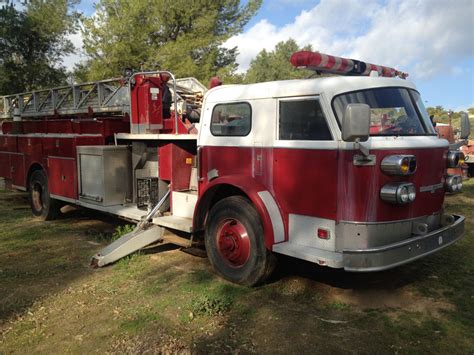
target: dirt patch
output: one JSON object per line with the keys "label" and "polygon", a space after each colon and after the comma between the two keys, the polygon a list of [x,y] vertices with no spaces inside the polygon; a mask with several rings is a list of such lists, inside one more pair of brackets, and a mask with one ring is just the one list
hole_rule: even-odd
{"label": "dirt patch", "polygon": [[133,336],[115,337],[112,339],[111,344],[105,352],[107,354],[192,354],[192,348],[176,338],[163,333],[163,331],[159,329],[153,329],[149,334]]}
{"label": "dirt patch", "polygon": [[341,302],[353,306],[356,310],[383,309],[399,309],[404,311],[425,313],[438,317],[441,311],[454,310],[454,306],[448,302],[420,296],[411,290],[406,288],[391,290],[374,289],[370,290],[343,290],[332,288],[328,296],[337,302]]}

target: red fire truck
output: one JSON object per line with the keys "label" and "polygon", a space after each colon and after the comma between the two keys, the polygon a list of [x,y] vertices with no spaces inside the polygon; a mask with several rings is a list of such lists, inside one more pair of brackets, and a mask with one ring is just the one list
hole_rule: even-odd
{"label": "red fire truck", "polygon": [[[284,254],[324,266],[358,272],[383,270],[406,263],[440,250],[462,238],[465,217],[443,213],[444,191],[459,192],[462,185],[461,176],[447,176],[447,168],[457,166],[462,157],[459,151],[451,151],[447,140],[438,139],[416,87],[405,79],[406,75],[393,69],[359,61],[308,52],[297,52],[292,57],[293,65],[342,76],[241,85],[223,85],[208,90],[193,78],[176,79],[170,72],[147,72],[131,73],[123,78],[70,86],[3,97],[0,143],[0,174],[15,188],[29,193],[33,215],[46,220],[54,218],[62,204],[71,204],[116,215],[137,223],[136,229],[100,251],[92,260],[94,266],[103,266],[154,242],[169,241],[186,246],[204,244],[210,261],[216,272],[230,281],[246,285],[262,283],[273,270],[276,254]],[[463,122],[464,139],[469,133],[469,127]]]}

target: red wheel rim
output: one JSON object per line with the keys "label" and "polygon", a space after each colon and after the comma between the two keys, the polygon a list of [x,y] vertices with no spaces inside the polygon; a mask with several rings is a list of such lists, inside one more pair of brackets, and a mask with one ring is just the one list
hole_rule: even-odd
{"label": "red wheel rim", "polygon": [[246,229],[242,223],[235,219],[226,219],[219,226],[217,234],[217,245],[219,254],[225,259],[230,266],[235,267],[241,267],[246,263],[250,255],[250,240]]}
{"label": "red wheel rim", "polygon": [[43,205],[41,196],[42,194],[42,189],[40,185],[39,184],[35,184],[33,187],[32,192],[32,199],[33,205],[36,211],[40,211],[42,209]]}

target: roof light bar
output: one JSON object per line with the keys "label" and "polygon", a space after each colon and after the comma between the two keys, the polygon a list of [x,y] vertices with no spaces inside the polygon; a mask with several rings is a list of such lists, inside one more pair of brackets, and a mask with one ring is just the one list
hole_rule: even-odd
{"label": "roof light bar", "polygon": [[408,74],[389,67],[377,65],[356,60],[333,56],[317,52],[305,51],[294,52],[290,59],[293,66],[297,68],[303,68],[323,72],[344,75],[348,75],[369,76],[372,71],[376,71],[380,76],[387,77],[398,77],[405,79],[408,75]]}

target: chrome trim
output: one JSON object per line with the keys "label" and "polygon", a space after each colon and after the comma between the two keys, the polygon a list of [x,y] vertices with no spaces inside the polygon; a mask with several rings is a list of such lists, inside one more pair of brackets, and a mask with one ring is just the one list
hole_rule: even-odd
{"label": "chrome trim", "polygon": [[441,189],[445,186],[444,185],[442,182],[437,184],[431,185],[421,186],[419,190],[421,192],[429,192],[434,193],[437,189]]}
{"label": "chrome trim", "polygon": [[360,249],[346,249],[343,251],[344,259],[344,269],[347,271],[360,272],[371,272],[384,270],[399,266],[431,254],[448,246],[461,239],[464,233],[464,227],[465,217],[454,214],[455,223],[449,226],[443,227],[423,236],[417,236],[395,243],[376,248]]}
{"label": "chrome trim", "polygon": [[376,155],[372,154],[369,154],[366,158],[364,155],[356,154],[353,157],[353,165],[356,166],[375,166],[376,164]]}
{"label": "chrome trim", "polygon": [[459,167],[460,159],[461,161],[461,156],[463,153],[459,151],[457,151],[449,150],[447,156],[447,160],[448,168],[455,168]]}
{"label": "chrome trim", "polygon": [[[410,203],[414,201],[416,197],[416,186],[411,183],[396,182],[387,184],[382,187],[380,192],[380,196],[382,200],[393,204],[406,204]],[[402,196],[401,190],[406,187],[408,195],[415,193],[413,198],[408,197],[406,201],[403,201]],[[410,192],[411,189],[411,194]]]}
{"label": "chrome trim", "polygon": [[413,221],[418,220],[421,218],[427,217],[440,215],[441,211],[440,211],[428,216],[416,217],[408,219],[397,220],[383,221],[370,222],[360,221],[356,221],[342,220],[338,223],[343,223],[359,225],[372,225],[389,224],[405,222],[409,222]]}
{"label": "chrome trim", "polygon": [[[417,168],[416,159],[415,155],[390,155],[385,157],[384,157],[381,163],[381,168],[384,173],[388,175],[395,175],[402,176],[411,175],[415,173]],[[402,164],[405,159],[408,159],[409,165],[409,170],[405,173],[401,171]]]}
{"label": "chrome trim", "polygon": [[271,219],[274,237],[274,242],[277,243],[283,242],[285,239],[285,232],[284,228],[283,221],[280,211],[274,199],[271,194],[267,191],[259,191],[258,194],[264,204]]}
{"label": "chrome trim", "polygon": [[441,212],[430,215],[418,217],[413,219],[402,220],[383,222],[341,222],[336,225],[336,250],[341,251],[345,249],[361,249],[377,247],[402,241],[410,238],[415,234],[423,234],[415,227],[421,224],[427,225],[427,230],[425,234],[437,229],[443,225],[441,219]]}
{"label": "chrome trim", "polygon": [[76,160],[76,158],[68,157],[53,156],[49,156],[46,158],[51,159],[55,159],[70,160]]}

